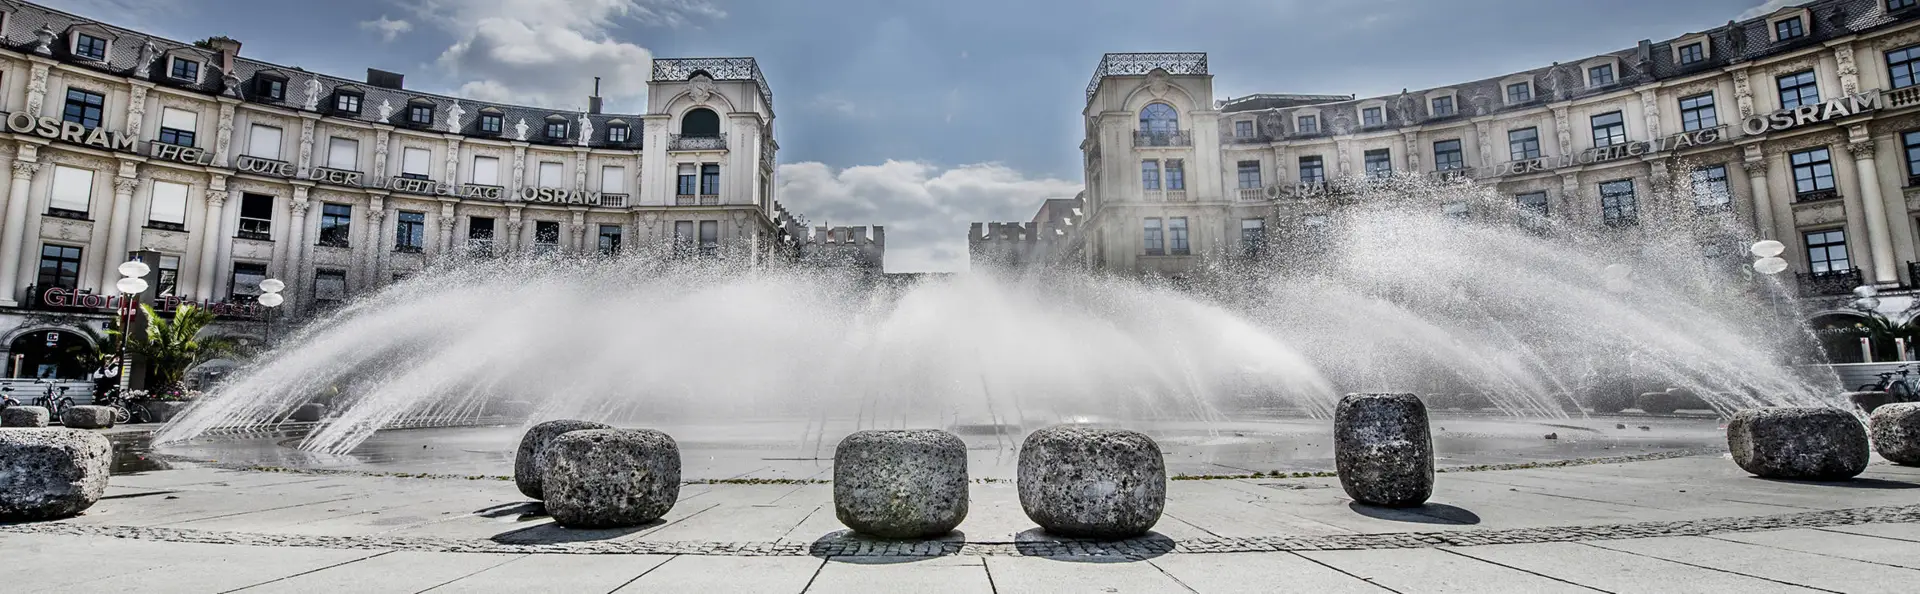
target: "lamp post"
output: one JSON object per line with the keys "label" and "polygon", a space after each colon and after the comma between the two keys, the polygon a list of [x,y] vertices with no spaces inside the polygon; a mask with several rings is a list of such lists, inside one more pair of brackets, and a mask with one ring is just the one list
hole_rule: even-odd
{"label": "lamp post", "polygon": [[116,360],[119,367],[118,389],[121,394],[126,394],[129,387],[130,367],[126,351],[133,318],[138,312],[139,296],[149,288],[149,283],[143,278],[152,271],[147,264],[138,260],[131,260],[118,265],[117,270],[123,277],[114,286],[122,295],[119,321],[121,330],[117,348]]}
{"label": "lamp post", "polygon": [[286,287],[281,280],[268,278],[260,282],[259,287],[263,293],[256,298],[257,303],[264,307],[268,308],[265,316],[266,341],[270,349],[272,344],[271,323],[272,312],[284,302],[284,296],[279,293]]}

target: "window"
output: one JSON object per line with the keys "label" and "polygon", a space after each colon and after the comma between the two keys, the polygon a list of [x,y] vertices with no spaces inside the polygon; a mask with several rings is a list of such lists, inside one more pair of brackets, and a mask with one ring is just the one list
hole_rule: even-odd
{"label": "window", "polygon": [[1887,11],[1894,11],[1914,7],[1918,2],[1915,0],[1887,0]]}
{"label": "window", "polygon": [[1518,82],[1506,86],[1506,95],[1508,104],[1518,104],[1530,102],[1532,99],[1531,84],[1527,82]]}
{"label": "window", "polygon": [[277,127],[260,124],[252,124],[249,136],[249,147],[247,155],[259,158],[276,160],[280,158],[282,138],[282,130]]}
{"label": "window", "polygon": [[63,116],[63,121],[77,123],[86,128],[94,128],[101,125],[104,102],[104,96],[100,94],[78,89],[68,89]]}
{"label": "window", "polygon": [[238,232],[236,237],[245,239],[264,240],[271,240],[271,223],[275,197],[269,195],[242,193]]}
{"label": "window", "polygon": [[615,194],[622,194],[626,193],[625,183],[626,179],[625,168],[621,166],[603,166],[602,168],[599,188],[602,193]]}
{"label": "window", "polygon": [[502,132],[503,116],[494,114],[482,114],[479,121],[480,131],[484,133],[497,134]]}
{"label": "window", "polygon": [[160,129],[157,141],[162,143],[180,146],[194,146],[197,127],[197,113],[190,111],[167,107],[162,108]]}
{"label": "window", "polygon": [[681,125],[681,134],[686,137],[719,137],[721,132],[719,116],[713,111],[705,108],[694,108],[686,113],[683,117]]}
{"label": "window", "polygon": [[608,141],[612,143],[623,143],[628,142],[630,130],[628,126],[622,125],[615,125],[608,128]]}
{"label": "window", "polygon": [[1637,225],[1637,203],[1632,180],[1617,180],[1600,183],[1600,190],[1603,213],[1603,222],[1610,226]]}
{"label": "window", "polygon": [[697,186],[696,164],[681,164],[678,166],[677,179],[677,186],[676,195],[689,196],[696,194]]}
{"label": "window", "polygon": [[1159,161],[1150,159],[1148,160],[1143,160],[1141,166],[1141,172],[1142,186],[1144,190],[1157,190],[1161,189]]}
{"label": "window", "polygon": [[1522,193],[1515,196],[1515,205],[1519,213],[1520,222],[1524,225],[1534,226],[1544,223],[1549,215],[1549,204],[1546,192],[1542,191]]}
{"label": "window", "polygon": [[189,190],[189,185],[156,180],[151,183],[151,192],[149,214],[149,226],[177,230],[184,230]]}
{"label": "window", "polygon": [[1809,232],[1803,235],[1807,247],[1810,272],[1815,274],[1846,271],[1852,268],[1846,244],[1845,233],[1843,229]]}
{"label": "window", "polygon": [[1693,131],[1711,128],[1718,126],[1714,97],[1711,92],[1681,98],[1680,106],[1684,131]]}
{"label": "window", "polygon": [[1234,121],[1234,132],[1236,138],[1249,139],[1254,137],[1254,122],[1247,120]]}
{"label": "window", "polygon": [[1184,190],[1184,165],[1182,159],[1169,159],[1165,161],[1165,177],[1166,189],[1172,191],[1180,191]]}
{"label": "window", "polygon": [[1443,204],[1443,216],[1454,219],[1464,220],[1470,218],[1470,213],[1467,203],[1460,201],[1454,201]]}
{"label": "window", "polygon": [[499,159],[491,156],[474,156],[471,174],[471,183],[484,185],[499,186]]}
{"label": "window", "polygon": [[251,302],[262,292],[258,285],[266,278],[267,268],[265,264],[240,262],[234,262],[229,291],[229,299],[234,302],[243,303]]}
{"label": "window", "polygon": [[558,188],[565,187],[564,164],[557,162],[539,162],[537,173],[537,186],[544,188]]}
{"label": "window", "polygon": [[339,305],[346,297],[346,273],[341,270],[317,269],[315,273],[314,292],[313,297],[315,305],[322,309],[330,309]]}
{"label": "window", "polygon": [[413,125],[418,126],[430,126],[433,122],[433,109],[431,105],[421,104],[412,104],[408,106],[408,122]]}
{"label": "window", "polygon": [[1190,255],[1190,249],[1188,239],[1187,217],[1182,217],[1168,218],[1168,233],[1170,253],[1174,255]]}
{"label": "window", "polygon": [[1612,84],[1616,81],[1613,64],[1602,64],[1588,69],[1589,87],[1600,87]]}
{"label": "window", "polygon": [[558,221],[535,221],[534,254],[552,254],[557,252],[559,246],[560,226]]}
{"label": "window", "polygon": [[159,259],[157,269],[158,273],[156,294],[160,296],[175,296],[177,292],[180,268],[180,257],[176,256],[162,255]]}
{"label": "window", "polygon": [[344,248],[349,246],[351,218],[351,206],[345,204],[323,203],[323,207],[318,245],[323,246]]}
{"label": "window", "polygon": [[37,283],[41,289],[56,287],[72,290],[77,289],[81,262],[82,248],[47,244],[43,246]]}
{"label": "window", "polygon": [[268,76],[261,76],[256,79],[256,93],[266,99],[276,101],[284,100],[286,80],[280,78]]}
{"label": "window", "polygon": [[1237,167],[1238,188],[1243,189],[1256,189],[1262,186],[1260,161],[1238,161]]}
{"label": "window", "polygon": [[1299,163],[1300,177],[1302,182],[1309,183],[1317,183],[1325,180],[1324,162],[1322,156],[1306,156],[1300,158]]}
{"label": "window", "polygon": [[480,257],[488,257],[492,255],[492,247],[494,235],[494,219],[489,217],[469,217],[468,250],[470,255]]}
{"label": "window", "polygon": [[1254,218],[1252,219],[1242,219],[1241,224],[1241,243],[1243,254],[1250,256],[1256,256],[1263,251],[1266,241],[1264,224],[1266,219]]}
{"label": "window", "polygon": [[1145,254],[1151,256],[1165,255],[1165,249],[1163,235],[1162,218],[1145,218],[1144,223],[1144,235],[1143,235]]}
{"label": "window", "polygon": [[1820,101],[1814,71],[1808,70],[1799,73],[1782,76],[1777,78],[1777,83],[1782,109],[1819,105]]}
{"label": "window", "polygon": [[1911,186],[1916,185],[1915,181],[1920,179],[1920,131],[1906,132],[1902,136],[1909,180],[1907,185]]}
{"label": "window", "polygon": [[1697,42],[1680,47],[1678,53],[1680,65],[1691,65],[1705,60],[1705,51],[1704,42]]}
{"label": "window", "polygon": [[335,137],[329,137],[327,166],[336,169],[350,171],[357,170],[358,143],[357,139]]}
{"label": "window", "polygon": [[425,214],[421,212],[400,211],[397,216],[395,241],[393,250],[396,252],[419,253],[423,251],[425,234]]}
{"label": "window", "polygon": [[1384,124],[1383,108],[1379,107],[1369,107],[1362,110],[1362,114],[1363,126],[1378,126]]}
{"label": "window", "polygon": [[406,146],[403,150],[403,159],[401,173],[401,177],[405,178],[423,180],[429,179],[431,156],[431,150]]}
{"label": "window", "polygon": [[1834,197],[1834,173],[1828,148],[1817,148],[1790,154],[1790,159],[1794,176],[1797,201],[1815,200]]}
{"label": "window", "polygon": [[1800,37],[1804,35],[1804,26],[1800,17],[1794,16],[1774,23],[1776,37],[1776,41],[1785,41]]}
{"label": "window", "polygon": [[617,256],[620,252],[622,241],[622,229],[620,225],[599,224],[598,243],[599,253],[604,256]]}
{"label": "window", "polygon": [[1725,165],[1711,165],[1694,170],[1690,175],[1694,204],[1699,211],[1715,211],[1728,209],[1731,205],[1731,197]]}
{"label": "window", "polygon": [[1297,126],[1299,134],[1315,134],[1319,132],[1317,115],[1303,115],[1298,117],[1297,122]]}
{"label": "window", "polygon": [[363,96],[357,93],[343,92],[337,92],[335,96],[334,107],[336,112],[351,114],[360,114]]}
{"label": "window", "polygon": [[695,237],[695,221],[676,221],[674,229],[674,253],[679,256],[687,256],[694,253]]}
{"label": "window", "polygon": [[1436,171],[1456,171],[1464,168],[1464,161],[1462,140],[1454,139],[1434,143],[1434,159]]}
{"label": "window", "polygon": [[699,226],[700,255],[710,257],[717,254],[718,242],[718,221],[700,221]]}
{"label": "window", "polygon": [[186,81],[198,81],[199,77],[200,66],[199,62],[177,57],[171,60],[170,72],[170,76],[175,79]]}
{"label": "window", "polygon": [[94,171],[59,165],[55,165],[48,214],[70,218],[85,218],[90,208],[90,199],[94,183]]}
{"label": "window", "polygon": [[546,126],[546,136],[550,139],[564,139],[568,137],[568,123],[563,120],[557,120],[549,119]]}
{"label": "window", "polygon": [[1522,129],[1509,131],[1510,156],[1512,160],[1517,161],[1539,158],[1541,156],[1538,132],[1536,126]]}
{"label": "window", "polygon": [[1178,115],[1174,108],[1164,103],[1155,103],[1147,105],[1142,111],[1139,120],[1140,130],[1153,135],[1171,135],[1178,132]]}
{"label": "window", "polygon": [[1364,152],[1364,170],[1367,177],[1377,179],[1391,176],[1392,172],[1390,149],[1375,149]]}
{"label": "window", "polygon": [[74,56],[95,60],[105,60],[108,42],[104,39],[85,33],[77,33],[77,37],[74,43]]}
{"label": "window", "polygon": [[717,164],[703,164],[700,169],[701,173],[701,194],[717,196],[720,192],[720,166]]}
{"label": "window", "polygon": [[1920,70],[1920,44],[1892,51],[1887,52],[1886,56],[1892,85],[1895,89],[1910,87],[1920,83],[1916,75]]}
{"label": "window", "polygon": [[1450,95],[1448,96],[1435,97],[1431,99],[1430,106],[1431,115],[1435,117],[1441,117],[1453,115],[1455,111],[1454,97]]}
{"label": "window", "polygon": [[1622,112],[1617,111],[1590,117],[1594,147],[1604,147],[1627,143],[1626,129]]}

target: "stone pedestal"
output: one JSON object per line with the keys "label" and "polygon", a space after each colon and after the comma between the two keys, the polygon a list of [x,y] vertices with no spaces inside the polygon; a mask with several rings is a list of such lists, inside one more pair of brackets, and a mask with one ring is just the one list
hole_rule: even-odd
{"label": "stone pedestal", "polygon": [[61,422],[65,427],[79,429],[95,429],[110,428],[114,426],[114,409],[104,406],[85,405],[69,407],[61,414]]}
{"label": "stone pedestal", "polygon": [[18,428],[0,431],[0,521],[26,521],[58,519],[78,514],[97,502],[107,487],[112,458],[111,445],[105,437],[94,433],[62,428]]}
{"label": "stone pedestal", "polygon": [[1679,399],[1674,395],[1665,391],[1642,393],[1635,400],[1635,406],[1647,414],[1660,415],[1666,415],[1671,414],[1677,410],[1679,405]]}
{"label": "stone pedestal", "polygon": [[537,424],[524,434],[516,453],[514,475],[517,487],[525,495],[534,499],[543,499],[542,480],[544,469],[538,456],[557,437],[568,432],[593,429],[609,429],[613,427],[601,423],[578,420],[555,420]]}
{"label": "stone pedestal", "polygon": [[1337,471],[1345,492],[1356,501],[1366,504],[1395,507],[1419,506],[1431,496],[1434,482],[1434,459],[1427,410],[1413,394],[1348,394],[1337,406],[1334,431]]}
{"label": "stone pedestal", "polygon": [[837,447],[834,460],[834,499],[837,518],[853,531],[873,536],[899,539],[936,537],[949,533],[965,519],[969,507],[966,443],[947,431],[926,429],[922,430],[863,431],[847,436]]}
{"label": "stone pedestal", "polygon": [[1871,440],[1874,448],[1880,455],[1897,464],[1913,466],[1920,466],[1920,403],[1895,403],[1881,407],[1872,414],[1869,421]]}
{"label": "stone pedestal", "polygon": [[1067,426],[1055,426],[1032,432],[1023,443],[1019,454],[1017,486],[1022,507],[1028,517],[1048,532],[1062,536],[1113,539],[1144,535],[1158,520],[1165,506],[1166,478],[1164,460],[1156,443],[1144,434],[1128,430]]}
{"label": "stone pedestal", "polygon": [[0,411],[0,427],[22,427],[26,428],[47,427],[50,421],[50,413],[46,408],[37,406],[12,406]]}
{"label": "stone pedestal", "polygon": [[308,403],[300,406],[288,417],[295,422],[318,422],[325,418],[327,412],[327,408],[324,404],[316,403]]}
{"label": "stone pedestal", "polygon": [[681,462],[676,442],[665,433],[644,429],[586,429],[561,434],[539,453],[538,462],[542,468],[542,488],[548,514],[560,525],[572,528],[612,528],[638,526],[658,519],[670,510],[677,500],[680,486]]}
{"label": "stone pedestal", "polygon": [[1838,408],[1802,407],[1777,407],[1742,410],[1736,413],[1726,426],[1729,446],[1734,461],[1743,469],[1757,476],[1768,478],[1814,480],[1838,480],[1853,477],[1864,471],[1870,459],[1868,435],[1865,427],[1851,414]]}

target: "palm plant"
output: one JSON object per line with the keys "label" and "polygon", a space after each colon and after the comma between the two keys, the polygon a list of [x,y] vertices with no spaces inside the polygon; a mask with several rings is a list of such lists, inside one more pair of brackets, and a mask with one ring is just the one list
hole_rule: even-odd
{"label": "palm plant", "polygon": [[142,304],[141,309],[147,321],[145,332],[136,334],[127,344],[127,349],[145,359],[158,383],[152,391],[156,392],[181,390],[186,370],[197,364],[232,353],[236,350],[236,344],[230,339],[222,337],[198,337],[199,333],[216,320],[212,311],[189,304],[181,304],[170,319],[159,317],[150,305]]}
{"label": "palm plant", "polygon": [[1897,358],[1895,339],[1904,339],[1907,344],[1914,345],[1916,337],[1920,337],[1920,326],[1916,326],[1916,322],[1920,320],[1911,319],[1901,322],[1896,322],[1878,312],[1866,311],[1861,320],[1855,322],[1849,333],[1857,337],[1865,337],[1870,339],[1876,360],[1888,360]]}

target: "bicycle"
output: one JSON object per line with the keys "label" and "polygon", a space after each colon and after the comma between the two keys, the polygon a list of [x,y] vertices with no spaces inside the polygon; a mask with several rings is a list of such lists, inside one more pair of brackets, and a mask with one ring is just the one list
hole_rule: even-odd
{"label": "bicycle", "polygon": [[121,397],[118,386],[107,389],[101,396],[94,398],[94,405],[107,406],[114,410],[114,418],[115,424],[138,423],[145,423],[149,422],[148,414],[144,407],[136,406],[131,400]]}
{"label": "bicycle", "polygon": [[20,405],[19,401],[11,397],[11,393],[14,389],[10,386],[0,386],[0,410],[4,410],[11,407]]}
{"label": "bicycle", "polygon": [[66,386],[57,386],[58,396],[55,396],[56,386],[52,380],[35,380],[35,384],[45,384],[47,387],[44,395],[33,400],[34,405],[46,408],[53,418],[58,418],[69,408],[73,407],[75,403],[73,399],[65,395],[70,388]]}
{"label": "bicycle", "polygon": [[[1915,391],[1907,378],[1911,371],[1908,365],[1902,365],[1894,370],[1877,374],[1879,381],[1872,384],[1863,384],[1855,391],[1868,392],[1885,392],[1897,396],[1903,401],[1911,400],[1915,395]],[[1893,379],[1895,375],[1899,375],[1899,379]]]}

